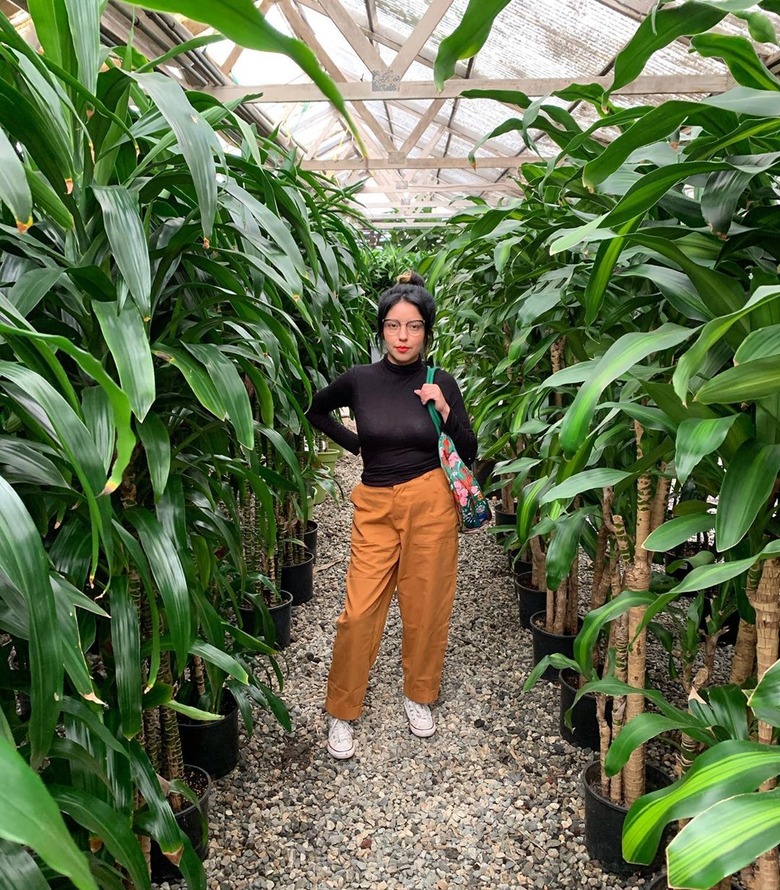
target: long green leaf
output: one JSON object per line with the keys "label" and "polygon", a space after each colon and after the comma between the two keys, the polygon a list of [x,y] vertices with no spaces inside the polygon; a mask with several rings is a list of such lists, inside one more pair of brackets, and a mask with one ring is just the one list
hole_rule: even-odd
{"label": "long green leaf", "polygon": [[0,200],[10,208],[14,216],[18,228],[23,233],[32,223],[32,197],[26,177],[25,170],[13,146],[4,131],[0,128]]}
{"label": "long green leaf", "polygon": [[589,612],[583,620],[583,625],[574,642],[574,657],[578,664],[582,675],[590,679],[593,675],[593,657],[594,649],[601,631],[610,621],[626,612],[631,608],[650,605],[655,599],[654,595],[648,592],[623,591],[620,595],[611,600],[603,606]]}
{"label": "long green leaf", "polygon": [[581,510],[573,514],[559,518],[555,524],[555,529],[550,541],[545,562],[547,575],[546,580],[547,588],[554,591],[558,589],[570,572],[573,563],[579,549],[581,532],[587,516],[587,511]]}
{"label": "long green leaf", "polygon": [[190,650],[192,654],[200,656],[206,661],[218,667],[222,670],[242,683],[246,685],[249,681],[249,677],[246,670],[234,657],[210,644],[200,640],[196,640],[191,646]]}
{"label": "long green leaf", "polygon": [[766,722],[773,726],[780,726],[780,661],[777,661],[766,671],[758,684],[748,698],[748,703],[757,718]]}
{"label": "long green leaf", "polygon": [[76,846],[68,831],[57,807],[40,778],[4,738],[0,736],[0,772],[3,778],[3,804],[0,808],[0,837],[31,847],[51,868],[69,878],[79,890],[98,890],[98,886],[91,874],[86,857]]}
{"label": "long green leaf", "polygon": [[778,355],[747,362],[728,369],[712,378],[697,391],[695,399],[703,404],[723,404],[753,402],[774,395],[778,392],[778,380],[780,380],[780,355]]}
{"label": "long green leaf", "polygon": [[251,405],[247,391],[235,365],[213,344],[200,343],[202,344],[184,344],[190,353],[204,365],[223,398],[229,418],[236,432],[239,442],[247,448],[252,448],[254,444],[254,432]]}
{"label": "long green leaf", "polygon": [[27,613],[31,685],[31,714],[29,732],[31,749],[30,762],[38,768],[46,754],[57,724],[63,689],[63,661],[61,655],[55,602],[49,579],[47,562],[40,535],[24,504],[5,479],[0,476],[0,569],[25,600]]}
{"label": "long green leaf", "polygon": [[[214,150],[219,147],[215,134],[202,115],[193,108],[182,89],[174,80],[159,73],[130,74],[154,102],[176,135],[180,149],[191,173],[198,198],[202,230],[206,238],[211,238],[216,210],[216,168],[214,160]],[[202,12],[202,3],[193,4]],[[155,8],[165,8],[166,4],[160,4]]]}
{"label": "long green leaf", "polygon": [[[95,356],[76,346],[64,337],[40,333],[29,328],[18,328],[0,322],[0,332],[12,333],[50,344],[74,358],[78,365],[104,389],[111,403],[117,434],[116,456],[111,474],[105,485],[94,475],[94,464],[101,467],[99,475],[103,476],[102,464],[88,432],[89,445],[84,444],[80,428],[65,411],[61,418],[59,411],[50,412],[64,400],[41,378],[31,377],[26,369],[15,369],[10,365],[3,363],[4,374],[40,401],[61,436],[68,432],[68,444],[63,443],[89,498],[96,487],[100,494],[112,493],[121,482],[123,474],[130,460],[136,441],[130,425],[130,404],[126,395],[107,373]],[[6,308],[8,304],[0,297],[0,308]],[[19,320],[26,325],[27,323],[16,314],[14,321]],[[59,432],[62,425],[65,432]]]}
{"label": "long green leaf", "polygon": [[178,669],[183,671],[193,636],[191,609],[187,581],[175,544],[156,518],[150,513],[139,508],[135,508],[128,512],[128,518],[138,532],[145,553],[165,606],[166,621],[176,656]]}
{"label": "long green leaf", "polygon": [[12,890],[49,890],[50,885],[29,852],[19,845],[0,839],[0,887],[14,888]]}
{"label": "long green leaf", "polygon": [[671,324],[665,324],[652,332],[630,332],[619,338],[607,351],[599,361],[590,377],[581,388],[566,413],[560,430],[560,442],[565,454],[569,456],[575,453],[587,434],[599,397],[607,386],[635,365],[653,353],[674,347],[692,335],[693,331]]}
{"label": "long green leaf", "polygon": [[755,440],[748,440],[742,444],[728,465],[719,496],[716,518],[716,544],[719,551],[723,552],[734,546],[745,536],[763,508],[768,507],[780,470],[780,445],[764,445]]}
{"label": "long green leaf", "polygon": [[65,0],[69,22],[69,31],[73,42],[78,65],[79,80],[90,93],[96,93],[98,72],[102,62],[100,40],[100,8],[85,0]]}
{"label": "long green leaf", "polygon": [[118,701],[122,725],[122,733],[127,738],[133,738],[141,729],[142,707],[141,695],[142,683],[140,668],[140,616],[128,592],[127,578],[119,577],[112,580],[110,592],[111,612],[111,638],[114,657]]}
{"label": "long green leaf", "polygon": [[52,795],[62,811],[67,813],[78,823],[88,829],[91,834],[101,840],[112,857],[126,869],[134,887],[140,890],[151,887],[149,873],[138,840],[133,832],[130,817],[122,814],[105,802],[76,788],[54,785],[52,789]]}
{"label": "long green leaf", "polygon": [[102,209],[104,225],[113,256],[119,269],[142,316],[149,318],[151,311],[151,266],[148,247],[143,225],[140,215],[137,195],[122,186],[93,186],[93,191]]}
{"label": "long green leaf", "polygon": [[780,296],[780,291],[775,287],[766,286],[758,288],[744,305],[726,314],[720,314],[701,328],[697,339],[682,356],[674,373],[672,382],[676,393],[685,402],[689,383],[692,377],[699,372],[709,352],[729,331],[739,321],[757,309],[774,303]]}
{"label": "long green leaf", "polygon": [[303,43],[289,37],[272,27],[266,20],[251,0],[211,0],[207,5],[198,0],[146,0],[135,4],[150,9],[173,13],[181,13],[195,21],[206,22],[238,45],[263,52],[283,53],[293,60],[312,80],[345,118],[363,154],[367,154],[362,138],[350,116],[342,97],[332,80],[326,75],[312,50]]}
{"label": "long green leaf", "polygon": [[139,436],[143,444],[156,501],[162,497],[168,481],[171,463],[171,448],[168,430],[161,418],[155,413],[150,413],[138,427]]}
{"label": "long green leaf", "polygon": [[488,37],[494,21],[498,15],[508,4],[511,0],[469,0],[469,4],[456,30],[441,42],[434,66],[434,79],[437,89],[441,90],[445,81],[451,77],[455,70],[456,61],[473,57],[482,48]]}
{"label": "long green leaf", "polygon": [[709,4],[693,0],[680,7],[664,7],[645,17],[629,42],[615,59],[614,76],[611,91],[617,90],[634,80],[641,72],[647,62],[654,53],[683,36],[696,34],[708,31],[721,21],[728,11],[716,8]]}
{"label": "long green leaf", "polygon": [[638,715],[624,725],[610,746],[604,763],[605,773],[610,776],[616,775],[628,761],[632,752],[661,733],[682,730],[693,739],[707,745],[712,745],[715,741],[714,735],[705,728],[692,725],[693,721],[685,715],[685,719],[678,720],[659,714],[648,712]]}
{"label": "long green leaf", "polygon": [[668,787],[643,796],[630,809],[625,820],[623,834],[623,856],[630,862],[649,864],[653,859],[666,824],[673,820],[692,818],[725,798],[754,791],[764,781],[780,772],[780,749],[748,741],[730,740],[718,744],[700,754],[683,777]]}
{"label": "long green leaf", "polygon": [[734,355],[734,364],[780,355],[780,324],[774,324],[759,329],[750,333],[741,344]]}
{"label": "long green leaf", "polygon": [[717,57],[723,59],[737,84],[754,89],[776,91],[780,90],[780,80],[772,74],[759,57],[752,43],[742,36],[710,33],[698,35],[692,38],[691,45],[699,55],[705,58]]}
{"label": "long green leaf", "polygon": [[737,418],[735,414],[729,417],[707,419],[691,418],[684,420],[678,427],[675,450],[675,468],[677,477],[683,484],[702,458],[716,451],[723,443]]}
{"label": "long green leaf", "polygon": [[221,420],[227,419],[227,411],[220,394],[204,367],[190,356],[186,350],[166,344],[155,343],[152,348],[154,354],[178,369],[182,373],[195,396],[205,408]]}
{"label": "long green leaf", "polygon": [[92,301],[92,306],[117,368],[122,386],[138,419],[143,420],[156,396],[154,368],[149,341],[139,307],[127,303],[120,309],[117,303]]}
{"label": "long green leaf", "polygon": [[549,503],[555,500],[568,500],[584,492],[615,485],[630,476],[630,472],[605,468],[593,468],[576,474],[549,489],[540,500],[541,504]]}
{"label": "long green leaf", "polygon": [[665,552],[688,540],[694,535],[711,530],[715,524],[715,515],[706,512],[677,517],[666,522],[650,534],[645,540],[641,548],[646,551]]}
{"label": "long green leaf", "polygon": [[691,888],[695,890],[709,890],[727,877],[756,861],[760,856],[780,843],[780,789],[768,792],[737,795],[714,805],[687,824],[667,848],[667,875],[670,886]]}

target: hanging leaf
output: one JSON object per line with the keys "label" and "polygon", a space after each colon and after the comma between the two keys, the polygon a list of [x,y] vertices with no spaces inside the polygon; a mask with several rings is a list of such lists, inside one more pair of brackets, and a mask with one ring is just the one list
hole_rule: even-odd
{"label": "hanging leaf", "polygon": [[24,167],[15,150],[4,131],[0,128],[0,200],[7,205],[13,214],[19,231],[23,234],[32,224],[32,198]]}
{"label": "hanging leaf", "polygon": [[91,304],[117,369],[122,386],[137,418],[143,420],[156,396],[155,373],[148,336],[138,306],[126,302],[120,310],[116,302],[101,302],[93,300]]}
{"label": "hanging leaf", "polygon": [[137,196],[122,186],[93,186],[92,190],[98,200],[103,213],[103,219],[112,254],[143,317],[148,318],[151,312],[150,296],[151,292],[151,266],[145,233],[140,216]]}
{"label": "hanging leaf", "polygon": [[570,572],[579,549],[581,532],[587,516],[587,510],[580,510],[575,513],[561,517],[556,521],[554,531],[551,537],[546,556],[546,583],[548,589],[556,591]]}
{"label": "hanging leaf", "polygon": [[653,54],[683,36],[693,35],[708,31],[720,22],[727,14],[728,10],[716,8],[707,3],[690,0],[681,7],[671,7],[666,6],[645,17],[628,43],[615,58],[613,82],[611,88],[612,93],[633,81],[642,71]]}
{"label": "hanging leaf", "polygon": [[[720,743],[705,751],[696,758],[685,775],[671,785],[639,799],[630,809],[625,821],[623,833],[623,856],[630,862],[649,864],[653,859],[666,824],[673,820],[692,818],[714,803],[727,797],[755,790],[765,780],[780,772],[780,750],[771,746],[762,746],[755,742],[732,740]],[[701,849],[697,849],[694,855],[698,860],[702,857]]]}
{"label": "hanging leaf", "polygon": [[262,52],[282,53],[292,59],[311,79],[340,112],[347,122],[364,156],[367,152],[360,135],[335,84],[324,71],[312,50],[305,44],[286,35],[273,28],[251,0],[211,0],[206,4],[198,0],[146,0],[134,4],[149,9],[183,15],[192,20],[209,24],[228,39],[241,46]]}
{"label": "hanging leaf", "polygon": [[143,444],[156,501],[159,501],[165,491],[169,476],[171,461],[171,448],[168,430],[163,421],[156,413],[150,413],[138,427],[139,436]]}
{"label": "hanging leaf", "polygon": [[756,440],[748,440],[742,444],[728,465],[719,496],[716,523],[716,542],[718,550],[722,552],[734,547],[747,533],[761,511],[768,506],[780,471],[780,445],[764,445]]}
{"label": "hanging leaf", "polygon": [[737,795],[715,804],[688,823],[667,847],[668,879],[671,886],[692,888],[692,890],[709,890],[730,875],[753,863],[762,855],[780,843],[780,790]]}
{"label": "hanging leaf", "polygon": [[780,355],[777,355],[744,363],[720,373],[702,386],[695,395],[695,400],[704,404],[725,404],[757,401],[775,395],[778,391],[778,381],[780,377]]}
{"label": "hanging leaf", "polygon": [[649,332],[631,332],[622,336],[612,345],[598,362],[594,370],[580,389],[564,417],[560,432],[560,442],[565,454],[571,456],[577,449],[587,434],[599,397],[607,386],[639,362],[656,352],[674,347],[690,337],[693,331],[671,324],[664,324],[656,330]]}
{"label": "hanging leaf", "polygon": [[509,4],[510,0],[470,0],[457,29],[440,43],[434,66],[434,79],[437,89],[441,90],[445,81],[453,75],[457,61],[472,57],[482,48],[488,37],[494,21],[500,12]]}
{"label": "hanging leaf", "polygon": [[[740,308],[730,312],[721,314],[701,328],[697,339],[682,356],[673,375],[673,386],[680,399],[685,402],[689,383],[692,377],[699,372],[709,352],[719,341],[727,336],[731,328],[744,317],[762,306],[768,305],[780,298],[780,288],[765,286],[757,289],[748,301]],[[740,336],[739,343],[743,342]]]}
{"label": "hanging leaf", "polygon": [[56,805],[39,776],[26,763],[7,739],[0,735],[0,773],[3,778],[3,804],[0,808],[0,837],[31,847],[53,870],[69,878],[79,890],[98,890],[98,886],[91,874],[86,856],[76,846]]}
{"label": "hanging leaf", "polygon": [[615,485],[631,476],[631,472],[607,468],[595,468],[578,473],[570,477],[563,482],[550,488],[540,500],[541,504],[549,503],[555,500],[569,500],[584,492]]}
{"label": "hanging leaf", "polygon": [[202,344],[184,344],[190,353],[203,364],[222,396],[230,421],[235,429],[239,442],[250,450],[254,444],[254,431],[251,405],[247,391],[235,365],[213,344],[200,343]]}
{"label": "hanging leaf", "polygon": [[653,531],[644,541],[642,549],[649,552],[666,552],[688,540],[693,536],[711,530],[715,524],[715,515],[708,513],[697,513],[690,515],[682,516],[669,520]]}
{"label": "hanging leaf", "polygon": [[729,417],[707,419],[693,418],[684,420],[678,427],[675,451],[675,468],[677,477],[683,485],[693,470],[704,457],[714,452],[721,446],[737,418],[736,414]]}
{"label": "hanging leaf", "polygon": [[193,108],[182,89],[173,79],[156,72],[130,75],[150,97],[175,133],[180,148],[191,174],[199,202],[201,224],[205,238],[211,238],[216,210],[216,169],[213,152],[220,147],[214,132],[200,113]]}
{"label": "hanging leaf", "polygon": [[0,475],[0,570],[21,596],[27,613],[18,617],[26,622],[31,678],[31,712],[29,732],[31,749],[30,762],[34,768],[40,765],[49,747],[58,719],[63,688],[63,661],[61,653],[55,603],[48,575],[47,559],[40,535],[23,502],[5,479]]}
{"label": "hanging leaf", "polygon": [[691,46],[704,58],[720,58],[725,62],[735,81],[743,86],[759,90],[780,90],[780,80],[772,74],[759,57],[750,41],[741,36],[717,34],[697,35],[691,39]]}

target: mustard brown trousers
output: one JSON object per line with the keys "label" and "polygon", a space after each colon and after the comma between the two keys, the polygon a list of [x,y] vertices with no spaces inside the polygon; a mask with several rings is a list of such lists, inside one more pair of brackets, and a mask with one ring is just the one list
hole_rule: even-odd
{"label": "mustard brown trousers", "polygon": [[354,511],[345,608],[338,620],[325,707],[331,716],[345,720],[358,718],[362,710],[370,669],[376,658],[392,597],[396,591],[402,622],[402,659],[405,695],[414,701],[427,704],[438,698],[457,578],[458,535],[457,518],[449,486],[442,469],[436,469],[407,482],[389,487],[372,487],[359,483],[351,494]]}

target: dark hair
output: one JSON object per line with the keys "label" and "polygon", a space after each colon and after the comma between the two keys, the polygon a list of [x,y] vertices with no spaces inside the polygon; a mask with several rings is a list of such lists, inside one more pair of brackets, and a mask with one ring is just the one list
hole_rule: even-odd
{"label": "dark hair", "polygon": [[381,347],[383,340],[383,326],[386,317],[391,308],[400,302],[408,302],[419,310],[425,325],[425,338],[424,345],[427,350],[432,340],[436,311],[434,299],[425,287],[423,278],[414,271],[408,270],[397,277],[397,283],[382,293],[378,301],[377,314],[377,343]]}

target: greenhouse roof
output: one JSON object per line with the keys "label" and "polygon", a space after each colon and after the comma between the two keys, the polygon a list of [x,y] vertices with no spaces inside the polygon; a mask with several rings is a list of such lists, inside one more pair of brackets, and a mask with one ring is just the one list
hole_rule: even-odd
{"label": "greenhouse roof", "polygon": [[[492,204],[519,193],[517,170],[522,161],[556,154],[551,142],[538,138],[531,153],[517,130],[486,140],[469,159],[479,140],[519,110],[491,99],[462,97],[464,90],[486,89],[518,90],[531,97],[545,96],[574,82],[609,84],[615,57],[654,6],[654,0],[514,0],[499,14],[485,46],[472,61],[457,64],[455,74],[438,93],[433,82],[433,64],[441,41],[459,25],[468,0],[264,0],[257,4],[271,25],[307,44],[342,92],[365,147],[365,153],[342,117],[301,70],[285,56],[244,49],[225,40],[176,56],[164,68],[186,86],[207,91],[223,100],[252,96],[243,106],[245,116],[267,133],[277,130],[280,143],[296,149],[304,167],[330,174],[342,185],[365,183],[358,199],[371,219],[398,226],[451,214],[476,195]],[[643,72],[630,86],[631,95],[616,95],[614,101],[650,104],[672,97],[689,98],[720,92],[733,84],[722,62],[689,53],[685,37],[653,56]],[[135,16],[134,39],[139,51],[152,58],[192,36],[209,32],[204,24],[143,10],[110,0],[102,23],[106,43],[124,41]],[[23,30],[27,20],[23,1],[0,0],[3,11]],[[587,104],[567,103],[574,116],[587,123],[595,114]],[[719,30],[743,31],[741,22],[729,17]],[[773,68],[775,58],[764,59]]]}

